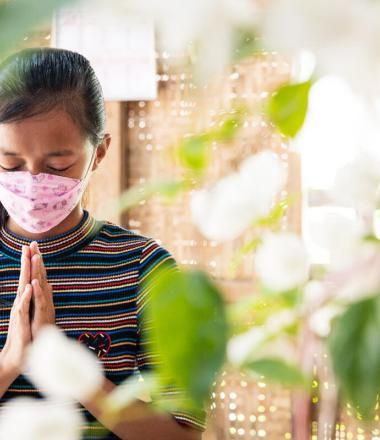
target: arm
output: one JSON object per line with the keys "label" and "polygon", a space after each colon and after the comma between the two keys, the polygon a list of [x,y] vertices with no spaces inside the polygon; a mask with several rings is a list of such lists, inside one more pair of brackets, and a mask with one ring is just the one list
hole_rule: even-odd
{"label": "arm", "polygon": [[[109,420],[102,414],[102,409],[98,399],[96,397],[88,401],[79,402],[101,423],[108,429],[118,435],[121,439],[134,440],[181,440],[201,440],[201,435],[199,431],[190,427],[184,427],[168,414],[159,414],[151,409],[148,404],[138,400],[132,405],[127,407],[125,413],[126,415],[125,420],[118,422],[115,426],[111,425]],[[54,308],[52,294],[52,290],[47,280],[46,270],[37,246],[33,246],[31,262],[32,283],[35,300],[35,313],[31,327],[31,331],[32,335],[37,334],[40,328],[48,323],[54,323],[55,319],[54,314]],[[104,377],[103,388],[98,395],[103,397],[114,389],[116,385]]]}
{"label": "arm", "polygon": [[6,341],[0,353],[0,397],[2,397],[14,381],[21,373],[26,350],[31,342],[30,315],[30,309],[32,294],[32,287],[30,284],[30,267],[29,252],[25,245],[22,250],[22,257],[18,291],[10,312],[10,316]]}
{"label": "arm", "polygon": [[[158,413],[151,408],[149,403],[137,400],[125,410],[125,418],[114,426],[110,426],[109,422],[103,418],[95,399],[90,402],[80,402],[90,412],[106,427],[112,431],[122,439],[133,440],[182,440],[201,440],[203,432],[195,427],[180,424],[173,415],[168,413]],[[164,268],[168,270],[177,270],[176,262],[170,253],[165,249],[161,247],[153,240],[148,240],[141,254],[139,272],[139,287],[136,304],[138,323],[137,338],[136,361],[139,372],[150,371],[155,368],[155,353],[150,352],[145,339],[140,337],[147,322],[143,322],[142,315],[149,298],[150,287],[149,283],[142,283],[148,276],[152,278]],[[116,386],[110,381],[105,379],[102,392],[109,393]]]}
{"label": "arm", "polygon": [[[98,404],[93,399],[92,401],[80,402],[83,406],[107,428],[117,435],[123,440],[141,440],[142,438],[146,440],[201,440],[201,432],[193,428],[181,426],[174,418],[168,415],[159,414],[151,409],[149,404],[138,400],[125,411],[131,415],[127,420],[121,421],[114,426],[110,426],[108,422],[102,416],[102,412]],[[111,392],[115,386],[109,379],[104,379],[103,391],[107,393]],[[136,414],[135,419],[132,414]]]}
{"label": "arm", "polygon": [[4,350],[0,352],[0,397],[2,397],[8,389],[9,387],[19,375],[20,373],[18,369],[12,366],[10,362],[8,362],[7,357],[7,353],[6,349],[2,349]]}

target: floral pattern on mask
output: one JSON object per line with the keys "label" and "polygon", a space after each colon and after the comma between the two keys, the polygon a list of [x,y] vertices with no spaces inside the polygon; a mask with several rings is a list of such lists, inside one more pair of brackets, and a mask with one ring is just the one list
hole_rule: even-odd
{"label": "floral pattern on mask", "polygon": [[62,222],[70,213],[78,203],[87,185],[90,173],[87,173],[86,177],[81,180],[45,173],[34,175],[27,171],[18,171],[14,172],[0,172],[0,200],[4,207],[12,218],[23,228],[33,233],[38,233],[45,232]]}

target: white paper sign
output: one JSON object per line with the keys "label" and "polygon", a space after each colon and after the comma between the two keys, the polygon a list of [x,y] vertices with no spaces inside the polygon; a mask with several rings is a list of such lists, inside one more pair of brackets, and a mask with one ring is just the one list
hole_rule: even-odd
{"label": "white paper sign", "polygon": [[112,101],[153,100],[157,95],[156,71],[154,26],[151,22],[124,16],[120,17],[104,10],[91,9],[84,3],[78,6],[63,8],[57,13],[54,19],[53,44],[57,47],[72,50],[83,54],[91,63],[99,79],[103,89],[105,99]]}

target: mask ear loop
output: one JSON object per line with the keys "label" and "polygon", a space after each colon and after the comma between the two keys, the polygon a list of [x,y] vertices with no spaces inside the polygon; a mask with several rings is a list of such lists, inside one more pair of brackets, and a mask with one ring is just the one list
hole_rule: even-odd
{"label": "mask ear loop", "polygon": [[93,146],[93,151],[89,165],[84,176],[81,180],[82,181],[84,181],[87,177],[92,166],[94,162],[94,158],[96,157],[96,152],[98,148],[98,146],[94,147]]}

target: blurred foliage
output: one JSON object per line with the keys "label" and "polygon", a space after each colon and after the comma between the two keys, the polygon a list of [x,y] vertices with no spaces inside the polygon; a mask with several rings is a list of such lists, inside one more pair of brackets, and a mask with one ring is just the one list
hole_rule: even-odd
{"label": "blurred foliage", "polygon": [[243,262],[245,257],[252,254],[262,242],[261,236],[264,228],[274,230],[278,230],[281,226],[281,221],[289,208],[297,199],[295,196],[288,196],[275,204],[267,216],[255,220],[252,226],[256,231],[257,236],[242,245],[233,256],[228,269],[228,276],[232,278],[235,274],[237,269]]}
{"label": "blurred foliage", "polygon": [[[299,305],[301,294],[299,290],[295,289],[292,291],[274,294],[266,292],[258,286],[252,286],[252,295],[237,302],[227,306],[227,313],[231,335],[244,332],[253,326],[260,326],[265,324],[270,317],[285,310],[293,309]],[[298,323],[287,326],[285,331],[290,335],[296,334],[298,327]]]}
{"label": "blurred foliage", "polygon": [[271,230],[280,228],[281,224],[281,220],[283,219],[286,214],[289,207],[295,203],[298,198],[294,194],[284,198],[277,202],[268,215],[255,221],[253,225],[255,227],[259,227],[264,228],[262,227],[273,229]]}
{"label": "blurred foliage", "polygon": [[285,386],[306,386],[309,382],[299,368],[294,364],[287,363],[282,358],[270,358],[269,357],[248,362],[241,367],[245,370],[251,371],[261,376],[265,379],[279,383]]}
{"label": "blurred foliage", "polygon": [[241,246],[233,256],[229,265],[228,270],[228,277],[233,278],[236,274],[237,270],[243,262],[246,256],[252,254],[258,247],[262,242],[262,238],[256,237],[249,241],[248,241]]}
{"label": "blurred foliage", "polygon": [[124,191],[121,195],[107,203],[104,207],[104,216],[106,217],[117,213],[126,211],[146,200],[156,197],[160,197],[164,202],[169,203],[173,201],[182,193],[192,188],[192,182],[188,180],[170,179],[161,179],[163,180],[150,181],[135,185]]}
{"label": "blurred foliage", "polygon": [[232,142],[235,138],[245,119],[248,111],[246,107],[242,106],[237,106],[236,108],[220,116],[220,118],[216,123],[216,127],[209,130],[209,131],[182,138],[179,144],[173,147],[172,152],[175,158],[178,158],[185,170],[190,171],[191,175],[180,179],[166,179],[147,182],[133,186],[122,193],[117,199],[110,202],[104,208],[105,214],[109,215],[114,213],[126,211],[142,202],[154,197],[159,196],[165,202],[170,202],[175,201],[178,196],[187,191],[193,188],[195,183],[194,178],[203,174],[206,170],[210,163],[211,155],[211,147],[215,142],[219,142],[227,144]]}
{"label": "blurred foliage", "polygon": [[131,411],[131,407],[136,401],[136,399],[151,403],[152,397],[159,389],[159,383],[156,377],[152,371],[149,372],[146,372],[142,375],[133,375],[129,377],[116,387],[109,393],[99,398],[99,404],[102,410],[102,419],[107,421],[107,425],[114,425],[120,420],[135,420],[138,415],[138,411]]}
{"label": "blurred foliage", "polygon": [[257,55],[260,49],[257,36],[254,31],[254,30],[246,28],[236,29],[233,37],[232,46],[233,46],[232,59],[233,62],[237,62],[243,59],[248,58],[252,56]]}
{"label": "blurred foliage", "polygon": [[22,41],[26,34],[34,29],[45,21],[50,21],[54,11],[62,5],[74,1],[72,0],[40,0],[36,1],[26,0],[13,0],[9,1],[4,1],[0,2],[0,59],[7,55],[15,47]]}
{"label": "blurred foliage", "polygon": [[189,168],[193,171],[197,172],[201,172],[205,170],[209,164],[210,156],[209,145],[212,141],[212,137],[206,133],[204,134],[200,134],[187,137],[184,137],[180,144],[178,148],[178,156],[181,162],[185,167]]}
{"label": "blurred foliage", "polygon": [[145,310],[144,317],[148,323],[146,337],[154,353],[158,353],[159,360],[158,370],[163,383],[174,384],[186,392],[190,399],[197,405],[208,399],[211,386],[224,362],[228,330],[227,321],[223,299],[217,288],[211,280],[203,271],[163,271],[158,277],[156,273],[154,282],[149,279],[145,281],[149,286],[151,298]]}
{"label": "blurred foliage", "polygon": [[[189,272],[177,271],[163,274],[151,286],[151,300],[146,309],[147,319],[152,325],[149,329],[151,341],[160,358],[159,373],[162,381],[173,380],[178,387],[185,390],[196,406],[208,399],[210,390],[216,375],[224,363],[227,340],[229,335],[247,330],[255,325],[263,325],[272,315],[285,309],[297,308],[301,294],[298,290],[280,293],[266,292],[258,286],[259,293],[226,308],[218,288],[205,273],[199,271]],[[351,305],[341,317],[336,319],[328,343],[335,372],[345,396],[365,418],[370,419],[373,415],[380,388],[380,340],[378,336],[380,325],[380,297],[374,297]],[[69,0],[13,0],[0,2],[0,59],[17,47],[26,35],[42,23],[50,19],[53,12]],[[216,143],[232,144],[247,115],[247,108],[241,106],[224,115],[211,130],[183,138],[175,148],[177,156],[185,169],[196,175],[202,175],[210,164],[211,156],[211,146]],[[307,112],[311,81],[282,86],[269,98],[265,106],[265,113],[284,136],[294,138],[303,126]],[[115,209],[124,211],[151,197],[160,196],[169,201],[193,187],[193,182],[185,179],[167,179],[157,182],[148,182],[127,190],[112,208],[108,207],[108,212]],[[305,385],[308,381],[297,367],[278,358],[264,358],[252,360],[243,365],[245,369],[288,386]],[[240,29],[235,32],[233,44],[233,62],[258,53],[258,40],[253,30]],[[254,227],[277,228],[292,200],[286,199],[279,202],[267,217],[256,222]],[[232,264],[235,269],[247,254],[252,253],[261,242],[261,238],[255,238],[242,246]],[[123,394],[124,404],[130,403],[134,398],[131,387],[127,393]],[[283,330],[289,336],[297,333],[297,325]],[[374,236],[367,239],[378,241]]]}
{"label": "blurred foliage", "polygon": [[294,84],[290,84],[280,87],[272,96],[269,100],[266,108],[267,116],[270,118],[280,131],[284,135],[292,138],[295,137],[302,127],[305,120],[308,108],[309,91],[310,91],[312,84],[311,80],[303,83]]}
{"label": "blurred foliage", "polygon": [[380,320],[380,297],[376,296],[350,305],[344,314],[335,320],[328,343],[334,370],[344,395],[353,405],[362,417],[369,420],[373,418],[380,389],[380,340],[379,336]]}
{"label": "blurred foliage", "polygon": [[184,137],[179,144],[175,147],[174,151],[183,166],[187,169],[196,174],[201,174],[206,170],[210,163],[211,155],[211,146],[217,142],[226,144],[230,143],[235,139],[239,129],[241,128],[249,110],[244,106],[240,106],[221,116],[219,121],[216,122],[216,127],[209,130],[203,133],[199,133],[191,136]]}

